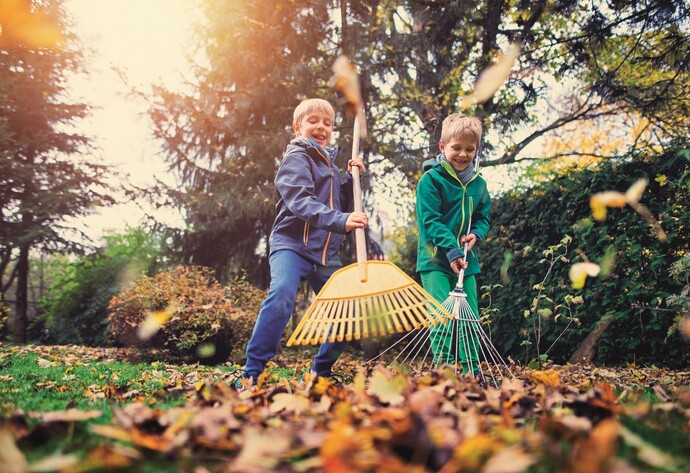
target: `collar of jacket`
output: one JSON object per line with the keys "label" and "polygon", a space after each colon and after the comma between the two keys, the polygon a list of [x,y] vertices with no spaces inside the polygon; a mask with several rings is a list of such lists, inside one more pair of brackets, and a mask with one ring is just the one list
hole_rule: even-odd
{"label": "collar of jacket", "polygon": [[290,143],[290,144],[302,147],[302,148],[307,149],[313,148],[325,157],[329,157],[328,158],[332,164],[339,153],[340,147],[336,148],[332,146],[323,147],[314,141],[308,138],[300,136],[301,137],[294,138]]}
{"label": "collar of jacket", "polygon": [[465,187],[479,176],[480,173],[478,169],[472,176],[467,183],[468,184],[463,184],[455,169],[452,166],[447,160],[443,154],[439,154],[437,158],[432,158],[428,160],[423,163],[423,169],[426,173],[426,171],[435,167],[439,166],[449,174],[453,178],[464,187]]}

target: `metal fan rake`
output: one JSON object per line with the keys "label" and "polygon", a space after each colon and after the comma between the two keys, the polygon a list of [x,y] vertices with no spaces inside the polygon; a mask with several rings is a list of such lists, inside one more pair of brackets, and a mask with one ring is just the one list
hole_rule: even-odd
{"label": "metal fan rake", "polygon": [[[440,323],[427,326],[406,334],[370,361],[383,360],[393,358],[390,364],[406,365],[418,373],[448,366],[454,370],[455,375],[462,373],[479,379],[484,384],[498,386],[505,376],[514,377],[508,365],[493,344],[490,336],[484,329],[478,315],[474,313],[467,299],[467,294],[464,289],[464,269],[460,271],[457,285],[449,294],[441,306],[451,315]],[[467,254],[467,242],[464,247],[464,253]],[[431,349],[433,344],[438,348],[434,351]],[[471,225],[470,221],[468,233]]]}

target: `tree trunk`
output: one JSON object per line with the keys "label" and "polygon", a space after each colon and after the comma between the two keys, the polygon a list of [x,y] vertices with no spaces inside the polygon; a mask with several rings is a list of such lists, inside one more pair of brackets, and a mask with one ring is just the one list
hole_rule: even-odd
{"label": "tree trunk", "polygon": [[27,339],[28,311],[28,292],[29,258],[29,244],[24,244],[20,249],[17,264],[18,269],[17,273],[16,288],[16,306],[14,324],[12,331],[12,338],[15,343],[26,343]]}
{"label": "tree trunk", "polygon": [[598,321],[594,329],[589,334],[578,348],[573,354],[567,362],[575,364],[590,362],[592,360],[596,343],[613,321],[614,317],[612,313],[607,313]]}

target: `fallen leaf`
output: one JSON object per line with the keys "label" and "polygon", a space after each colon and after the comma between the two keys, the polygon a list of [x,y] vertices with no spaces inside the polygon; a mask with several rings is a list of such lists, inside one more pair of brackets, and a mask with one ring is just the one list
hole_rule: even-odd
{"label": "fallen leaf", "polygon": [[531,377],[536,381],[549,387],[553,388],[558,387],[561,381],[560,376],[558,372],[552,369],[544,371],[535,371],[531,373]]}
{"label": "fallen leaf", "polygon": [[534,456],[525,452],[521,447],[514,446],[502,450],[492,456],[482,469],[481,473],[521,473],[536,462]]}
{"label": "fallen leaf", "polygon": [[277,413],[284,410],[288,413],[294,412],[298,416],[309,408],[311,404],[309,399],[299,394],[283,393],[279,393],[274,396],[272,402],[268,410],[273,413]]}
{"label": "fallen leaf", "polygon": [[72,422],[88,420],[97,418],[101,416],[102,412],[98,410],[83,411],[75,408],[64,411],[36,412],[27,413],[29,417],[42,419],[45,423],[56,422]]}
{"label": "fallen leaf", "polygon": [[30,471],[35,472],[48,472],[68,470],[79,462],[79,457],[72,454],[70,455],[53,455],[42,459],[31,464]]}
{"label": "fallen leaf", "polygon": [[618,438],[621,427],[618,421],[612,418],[608,418],[601,421],[594,427],[589,435],[576,443],[573,449],[572,462],[572,471],[575,473],[588,473],[605,471],[609,471],[611,464],[615,460]]}
{"label": "fallen leaf", "polygon": [[25,473],[29,471],[27,461],[23,454],[17,447],[13,435],[4,427],[0,427],[0,472],[7,473]]}
{"label": "fallen leaf", "polygon": [[374,371],[369,381],[368,394],[375,397],[380,401],[392,405],[399,405],[406,399],[402,394],[406,384],[405,376],[397,375],[389,378],[387,372],[379,368]]}

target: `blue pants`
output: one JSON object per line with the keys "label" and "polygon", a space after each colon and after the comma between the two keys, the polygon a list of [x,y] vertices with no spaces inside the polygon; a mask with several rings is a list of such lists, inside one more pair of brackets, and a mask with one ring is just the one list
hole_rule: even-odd
{"label": "blue pants", "polygon": [[[291,250],[280,250],[272,253],[269,260],[271,276],[271,280],[267,298],[262,305],[246,350],[247,360],[244,372],[255,376],[264,371],[265,365],[277,352],[283,332],[291,317],[299,284],[303,278],[317,294],[329,278],[340,267],[330,267],[313,264]],[[318,353],[315,357],[312,369],[319,376],[330,376],[332,366],[347,346],[347,341],[333,343],[327,342],[322,344]]]}

